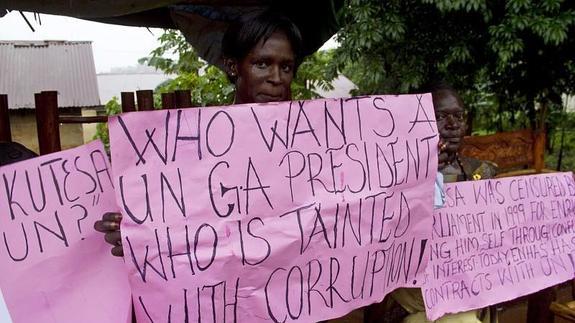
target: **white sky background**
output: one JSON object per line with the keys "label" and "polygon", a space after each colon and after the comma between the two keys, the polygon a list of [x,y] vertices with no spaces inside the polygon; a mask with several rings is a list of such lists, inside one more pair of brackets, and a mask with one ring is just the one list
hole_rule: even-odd
{"label": "white sky background", "polygon": [[[12,11],[0,19],[0,40],[55,40],[78,41],[92,41],[95,64],[97,73],[109,72],[111,68],[133,66],[137,64],[138,59],[147,56],[151,51],[159,46],[157,39],[162,33],[162,29],[148,29],[140,27],[131,27],[99,23],[67,17],[41,14],[41,26],[34,19],[33,13],[24,13],[36,31],[32,32],[18,11]],[[331,38],[321,49],[326,49],[336,47],[337,43]]]}
{"label": "white sky background", "polygon": [[139,58],[146,56],[159,45],[157,38],[161,35],[162,29],[151,29],[152,35],[146,28],[138,27],[129,27],[99,23],[67,17],[41,14],[42,25],[38,25],[34,18],[32,13],[24,13],[36,31],[32,31],[18,12],[12,11],[0,19],[0,40],[55,40],[78,41],[93,41],[92,45],[97,73],[109,72],[111,68],[116,67],[135,66]]}

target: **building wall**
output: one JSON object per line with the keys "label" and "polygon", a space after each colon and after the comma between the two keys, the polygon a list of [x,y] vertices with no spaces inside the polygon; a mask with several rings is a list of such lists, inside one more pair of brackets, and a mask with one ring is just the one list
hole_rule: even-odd
{"label": "building wall", "polygon": [[[33,109],[21,109],[10,111],[10,119],[12,138],[13,141],[20,143],[39,154],[39,150],[35,112]],[[75,147],[84,144],[84,137],[83,126],[80,124],[64,124],[60,126],[60,132],[61,146],[63,150]]]}
{"label": "building wall", "polygon": [[[58,91],[58,107],[76,107],[72,109],[59,109],[63,113],[71,113],[80,114],[81,107],[94,107],[100,105],[94,61],[92,52],[91,41],[0,41],[0,94],[7,94],[10,113],[11,130],[13,141],[19,142],[37,152],[39,151],[36,126],[34,94],[43,91]],[[79,124],[60,125],[60,136],[62,149],[68,149],[84,143],[84,126]],[[85,136],[93,137],[93,133]]]}
{"label": "building wall", "polygon": [[34,108],[34,94],[43,91],[58,91],[58,102],[60,107],[83,107],[100,105],[94,61],[92,51],[91,42],[43,41],[0,41],[0,94],[8,94],[9,109]]}

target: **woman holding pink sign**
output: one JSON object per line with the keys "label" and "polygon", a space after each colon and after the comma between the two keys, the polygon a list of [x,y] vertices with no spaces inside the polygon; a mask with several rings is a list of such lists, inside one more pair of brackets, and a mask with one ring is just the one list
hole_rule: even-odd
{"label": "woman holding pink sign", "polygon": [[[229,26],[223,38],[222,47],[224,59],[225,71],[229,79],[235,86],[235,104],[254,103],[260,103],[291,100],[291,84],[298,66],[301,62],[302,37],[296,25],[289,19],[272,11],[265,11],[255,16],[247,17]],[[96,230],[105,234],[105,240],[114,247],[110,250],[114,256],[123,257],[120,230],[120,223],[123,216],[119,213],[107,213],[93,226]]]}
{"label": "woman holding pink sign", "polygon": [[[291,84],[302,58],[302,37],[296,25],[289,19],[272,11],[265,11],[255,16],[249,17],[230,25],[223,38],[222,47],[225,70],[229,80],[235,85],[235,104],[258,103],[285,101],[291,100]],[[120,224],[123,216],[119,213],[106,213],[101,220],[96,222],[94,226],[96,230],[105,234],[105,240],[113,246],[111,251],[113,255],[122,257],[124,253],[122,247],[120,231]]]}

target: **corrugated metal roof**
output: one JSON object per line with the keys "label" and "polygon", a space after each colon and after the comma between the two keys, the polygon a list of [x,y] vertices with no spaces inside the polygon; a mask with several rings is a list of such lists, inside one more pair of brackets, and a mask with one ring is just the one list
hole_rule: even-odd
{"label": "corrugated metal roof", "polygon": [[83,107],[100,105],[95,67],[91,44],[92,43],[88,41],[0,41],[0,94],[8,94],[9,108],[34,108],[34,94],[43,91],[59,91],[58,99],[59,107]]}

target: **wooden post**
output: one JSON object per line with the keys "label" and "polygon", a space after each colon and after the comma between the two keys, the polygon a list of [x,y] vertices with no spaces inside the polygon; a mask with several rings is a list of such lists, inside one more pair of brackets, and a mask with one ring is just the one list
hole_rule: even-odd
{"label": "wooden post", "polygon": [[174,93],[162,93],[161,95],[162,105],[162,109],[174,109],[176,106],[176,98]]}
{"label": "wooden post", "polygon": [[154,110],[153,90],[140,90],[136,91],[137,103],[138,107],[138,111],[147,111]]}
{"label": "wooden post", "polygon": [[40,154],[42,155],[56,152],[61,150],[59,129],[57,91],[43,91],[43,92],[35,94],[36,116],[38,138]]}
{"label": "wooden post", "polygon": [[5,93],[0,96],[0,142],[8,142],[12,141],[10,123],[9,117],[8,102],[8,97]]}
{"label": "wooden post", "polygon": [[191,96],[191,91],[189,90],[177,90],[176,92],[175,90],[176,104],[176,108],[187,108],[192,107]]}
{"label": "wooden post", "polygon": [[136,107],[135,103],[134,94],[133,92],[121,92],[121,100],[122,112],[131,112],[136,111]]}

